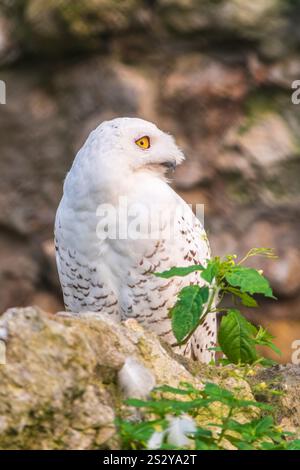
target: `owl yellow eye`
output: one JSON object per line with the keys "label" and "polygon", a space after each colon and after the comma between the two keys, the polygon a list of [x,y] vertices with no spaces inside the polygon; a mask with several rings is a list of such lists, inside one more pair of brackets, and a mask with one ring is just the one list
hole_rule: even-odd
{"label": "owl yellow eye", "polygon": [[144,136],[139,139],[135,141],[136,145],[143,149],[149,149],[150,147],[150,138],[148,136]]}

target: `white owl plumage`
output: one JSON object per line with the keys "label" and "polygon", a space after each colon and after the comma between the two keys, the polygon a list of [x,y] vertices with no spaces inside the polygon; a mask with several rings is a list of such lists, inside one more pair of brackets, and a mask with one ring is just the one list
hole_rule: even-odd
{"label": "white owl plumage", "polygon": [[[168,310],[175,304],[178,293],[187,284],[205,284],[197,272],[184,277],[165,279],[154,276],[154,272],[164,271],[174,266],[187,266],[193,264],[205,264],[210,257],[210,250],[204,229],[187,204],[174,192],[165,179],[165,170],[182,162],[184,157],[171,136],[161,131],[152,123],[136,118],[119,118],[101,123],[89,136],[77,155],[64,183],[64,193],[57,211],[55,226],[55,240],[57,264],[66,310],[72,312],[105,312],[118,321],[133,318],[155,332],[163,339],[170,343],[174,342]],[[148,229],[147,235],[140,238],[119,236],[123,225],[133,223],[128,211],[126,220],[113,217],[109,219],[110,230],[114,228],[116,237],[99,236],[99,207],[115,207],[119,205],[120,198],[126,198],[127,208],[135,206],[138,210],[139,220],[143,222],[154,217],[158,224],[145,223]],[[199,327],[187,345],[178,351],[207,363],[215,356],[210,349],[216,345],[216,316],[210,313],[204,323]],[[149,149],[137,145],[137,141],[145,136],[149,140]],[[174,226],[177,230],[176,236],[172,236]]]}

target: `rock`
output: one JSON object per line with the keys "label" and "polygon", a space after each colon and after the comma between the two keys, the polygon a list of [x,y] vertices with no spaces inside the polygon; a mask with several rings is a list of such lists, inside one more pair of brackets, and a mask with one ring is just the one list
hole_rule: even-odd
{"label": "rock", "polygon": [[290,362],[291,352],[291,345],[294,339],[300,338],[299,311],[299,292],[291,298],[288,297],[282,298],[278,301],[271,303],[263,303],[260,311],[257,311],[257,320],[264,323],[269,328],[271,328],[272,332],[277,339],[275,340],[279,343],[282,341],[286,343],[282,349],[285,350],[287,355],[285,363]]}
{"label": "rock", "polygon": [[178,58],[174,65],[174,69],[173,73],[169,74],[165,83],[165,94],[166,98],[179,100],[193,98],[197,97],[208,98],[212,96],[237,100],[245,96],[248,86],[243,68],[238,66],[234,67],[215,60],[208,56],[197,54],[189,54]]}
{"label": "rock", "polygon": [[[248,399],[252,397],[249,385],[237,376],[231,368],[220,368],[202,365],[175,355],[170,348],[161,344],[154,334],[144,331],[142,327],[133,320],[128,320],[122,324],[114,323],[106,314],[91,314],[87,313],[73,317],[68,316],[50,316],[36,308],[30,307],[21,309],[14,308],[7,311],[1,319],[1,331],[6,331],[6,364],[0,367],[0,449],[93,449],[118,447],[118,440],[115,434],[114,418],[127,410],[122,403],[124,397],[118,386],[118,376],[128,358],[135,364],[135,368],[142,368],[145,377],[157,385],[166,384],[177,387],[182,380],[201,388],[204,382],[213,381],[236,392],[238,396]],[[213,418],[209,407],[196,417],[201,424],[207,423]],[[134,382],[130,383],[130,394],[134,393]],[[225,411],[217,408],[220,413]]]}
{"label": "rock", "polygon": [[261,61],[255,54],[251,54],[248,59],[248,63],[249,69],[253,77],[258,84],[270,84],[279,86],[291,91],[291,84],[298,79],[300,72],[300,62],[299,57],[293,54],[274,62],[267,64]]}
{"label": "rock", "polygon": [[119,34],[140,23],[141,12],[143,9],[137,0],[127,0],[123,2],[105,0],[83,1],[78,4],[76,8],[71,8],[67,0],[63,0],[58,3],[50,2],[46,5],[41,0],[29,0],[23,7],[21,13],[27,26],[25,30],[17,30],[20,20],[20,8],[18,8],[18,2],[14,0],[7,5],[6,11],[14,20],[16,29],[15,33],[20,43],[25,40],[25,52],[34,52],[43,50],[50,55],[57,54],[59,45],[60,51],[85,50],[93,50],[105,47],[105,35]]}
{"label": "rock", "polygon": [[[298,267],[300,262],[300,247],[296,236],[294,236],[290,223],[278,221],[273,222],[266,220],[257,220],[250,225],[245,236],[239,246],[238,253],[247,253],[252,247],[257,246],[257,240],[260,241],[261,246],[274,248],[273,249],[279,259],[274,260],[265,258],[259,258],[259,266],[263,271],[265,276],[270,280],[276,295],[283,297],[291,297],[300,292],[300,276]],[[258,265],[258,260],[251,259],[248,264],[254,267]],[[287,244],[282,244],[283,238],[287,238]]]}
{"label": "rock", "polygon": [[[14,305],[21,305],[30,302],[35,291],[36,291],[41,273],[40,268],[40,254],[38,248],[34,250],[28,243],[15,233],[2,230],[0,237],[0,315],[6,309]],[[15,301],[12,300],[15,296]]]}
{"label": "rock", "polygon": [[188,202],[205,203],[205,224],[216,256],[232,252],[244,255],[247,248],[269,244],[279,253],[277,264],[261,262],[280,300],[265,307],[269,315],[296,319],[300,292],[297,265],[300,256],[299,235],[300,170],[299,149],[299,106],[291,103],[291,83],[299,78],[300,10],[298,3],[275,0],[245,2],[241,0],[161,0],[142,2],[136,0],[116,1],[100,0],[73,2],[66,0],[54,2],[8,0],[0,4],[0,52],[1,78],[7,85],[7,102],[0,114],[1,161],[0,166],[0,312],[11,306],[36,303],[51,312],[61,308],[61,293],[54,260],[52,240],[55,211],[61,196],[63,181],[75,154],[91,130],[103,120],[123,115],[145,117],[174,135],[186,154],[186,162],[174,172],[174,186]]}
{"label": "rock", "polygon": [[0,65],[7,64],[15,60],[18,56],[18,49],[12,34],[12,21],[7,17],[0,12]]}
{"label": "rock", "polygon": [[266,275],[270,274],[269,275],[269,279],[271,279],[275,292],[276,292],[284,297],[291,297],[300,292],[300,276],[299,269],[300,255],[300,251],[295,246],[287,247],[281,255],[280,251],[280,247],[278,241],[277,242],[278,252],[280,253],[278,261],[271,267],[271,263],[268,264]]}
{"label": "rock", "polygon": [[[247,5],[241,0],[226,0],[215,2],[206,1],[202,2],[200,8],[197,0],[159,0],[158,3],[161,9],[161,14],[168,25],[177,32],[188,34],[187,33],[204,31],[210,28],[216,27],[233,32],[234,31],[242,37],[261,38],[273,31],[278,30],[284,20],[280,15],[281,7],[279,0],[270,0],[263,2],[256,1]],[[266,18],[270,19],[269,23],[266,22]]]}
{"label": "rock", "polygon": [[47,312],[51,313],[55,313],[64,309],[64,306],[63,299],[58,297],[56,293],[52,293],[48,291],[40,289],[34,293],[30,298],[32,305],[35,305]]}
{"label": "rock", "polygon": [[260,52],[267,58],[283,57],[288,50],[296,49],[299,40],[299,34],[297,30],[298,8],[294,3],[284,6],[281,0],[267,0],[263,2],[255,1],[247,5],[241,0],[222,0],[215,2],[205,0],[199,4],[198,0],[161,0],[142,2],[135,0],[118,1],[102,0],[82,0],[75,8],[71,8],[68,0],[44,3],[40,0],[29,0],[20,7],[18,0],[11,0],[0,7],[0,13],[12,23],[12,34],[22,54],[42,54],[52,57],[60,56],[64,53],[91,51],[107,51],[112,44],[117,44],[119,48],[142,50],[153,51],[153,44],[161,46],[160,36],[167,41],[177,36],[206,45],[207,41],[218,44],[223,41],[238,40],[247,45],[255,42]]}
{"label": "rock", "polygon": [[231,130],[226,138],[226,145],[236,148],[238,146],[246,158],[250,158],[256,164],[266,171],[272,169],[274,165],[287,159],[297,152],[296,143],[291,131],[282,117],[273,113],[266,113],[261,116],[256,116],[256,122],[251,126],[247,127],[247,123],[233,135]]}
{"label": "rock", "polygon": [[212,249],[213,256],[219,256],[223,258],[224,257],[228,254],[235,254],[237,253],[238,243],[237,237],[234,237],[231,232],[227,231],[223,230],[221,236],[212,236],[210,241]]}
{"label": "rock", "polygon": [[[220,36],[226,41],[233,39],[241,42],[256,41],[258,49],[263,56],[269,59],[282,57],[296,47],[299,39],[295,25],[298,17],[298,10],[297,5],[284,6],[280,0],[269,0],[262,2],[256,1],[246,5],[243,0],[222,0],[217,2],[203,1],[200,6],[196,0],[158,0],[158,6],[160,15],[167,27],[178,35],[188,37],[192,35],[196,36],[198,40],[202,39],[204,43],[207,34],[211,34],[209,42],[215,42],[219,45]],[[288,31],[293,31],[292,37],[287,36]]]}
{"label": "rock", "polygon": [[47,260],[48,266],[48,275],[50,279],[51,284],[54,285],[58,286],[59,281],[58,279],[56,263],[56,262],[56,261],[54,239],[48,239],[42,242],[42,250],[46,260]]}
{"label": "rock", "polygon": [[[257,398],[272,403],[276,412],[276,417],[281,427],[287,429],[292,432],[300,433],[300,408],[298,404],[298,398],[300,395],[300,366],[289,364],[285,366],[279,365],[265,370],[261,370],[251,379],[252,387]],[[264,383],[272,390],[281,392],[283,394],[270,395],[270,393],[264,393],[262,388],[258,384]]]}
{"label": "rock", "polygon": [[[165,75],[161,94],[161,98],[170,127],[176,136],[187,157],[187,161],[178,170],[175,175],[175,184],[180,189],[186,189],[189,183],[191,188],[197,185],[211,184],[214,178],[214,163],[222,147],[222,140],[227,130],[236,123],[240,115],[240,103],[247,93],[249,85],[243,69],[238,65],[229,65],[204,54],[189,53],[179,57],[174,63],[170,72]],[[182,117],[178,123],[178,116]]]}

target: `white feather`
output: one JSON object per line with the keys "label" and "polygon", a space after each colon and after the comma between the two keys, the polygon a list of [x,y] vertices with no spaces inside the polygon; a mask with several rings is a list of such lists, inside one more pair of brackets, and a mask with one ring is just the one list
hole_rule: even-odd
{"label": "white feather", "polygon": [[180,449],[190,446],[193,443],[189,436],[193,435],[197,429],[196,425],[194,421],[190,416],[184,414],[178,417],[168,416],[168,426],[165,430],[161,431],[155,431],[152,435],[147,444],[147,449],[159,449],[162,445],[164,440],[169,444]]}
{"label": "white feather", "polygon": [[183,415],[179,417],[169,417],[169,425],[167,433],[167,442],[172,445],[179,448],[185,447],[191,444],[191,440],[188,436],[196,432],[196,427],[195,423],[192,418],[187,415]]}
{"label": "white feather", "polygon": [[155,431],[152,435],[148,441],[147,445],[147,449],[151,450],[155,450],[160,448],[163,442],[166,432],[164,431]]}
{"label": "white feather", "polygon": [[118,382],[121,389],[126,398],[147,398],[152,390],[155,386],[155,379],[152,373],[146,367],[133,357],[127,357],[125,362],[122,368],[118,374]]}

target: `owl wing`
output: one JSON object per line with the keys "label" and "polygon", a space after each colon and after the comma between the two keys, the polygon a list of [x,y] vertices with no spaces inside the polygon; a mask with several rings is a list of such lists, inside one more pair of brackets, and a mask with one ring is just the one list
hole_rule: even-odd
{"label": "owl wing", "polygon": [[70,237],[66,241],[65,231],[62,225],[58,210],[55,226],[55,244],[57,268],[63,293],[65,307],[67,311],[70,311],[75,313],[87,311],[92,311],[96,312],[103,311],[111,315],[117,320],[120,320],[117,298],[101,271],[97,262],[79,251],[70,241]]}

